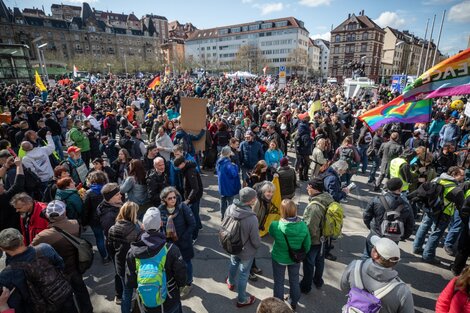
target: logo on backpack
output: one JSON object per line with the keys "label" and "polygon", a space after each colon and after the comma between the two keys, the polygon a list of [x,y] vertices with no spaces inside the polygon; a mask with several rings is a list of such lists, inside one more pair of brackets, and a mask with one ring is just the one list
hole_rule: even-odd
{"label": "logo on backpack", "polygon": [[405,205],[403,204],[400,205],[394,210],[391,209],[385,197],[383,196],[378,196],[381,202],[385,209],[385,212],[383,220],[381,224],[380,229],[382,237],[388,238],[393,241],[396,242],[400,241],[404,234],[404,224],[401,218],[401,212]]}
{"label": "logo on backpack", "polygon": [[168,249],[165,245],[159,252],[159,253],[152,257],[147,259],[135,259],[137,275],[137,292],[143,305],[149,308],[155,308],[163,304],[168,296],[167,281],[165,267],[166,259],[168,251],[172,248],[172,243]]}
{"label": "logo on backpack", "polygon": [[342,206],[338,202],[334,201],[329,204],[327,208],[321,203],[313,200],[310,204],[314,203],[319,205],[324,209],[326,209],[325,214],[322,221],[322,226],[321,235],[324,237],[339,237],[341,234],[343,223],[344,214],[344,210]]}
{"label": "logo on backpack", "polygon": [[241,223],[239,219],[235,219],[234,217],[226,215],[222,223],[222,225],[219,231],[219,241],[223,248],[226,252],[232,255],[236,255],[242,252],[243,248],[243,244],[241,236]]}

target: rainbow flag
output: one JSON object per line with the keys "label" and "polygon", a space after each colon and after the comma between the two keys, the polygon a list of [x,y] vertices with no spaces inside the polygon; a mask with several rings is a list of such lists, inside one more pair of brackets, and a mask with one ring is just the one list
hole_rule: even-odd
{"label": "rainbow flag", "polygon": [[429,122],[430,120],[432,105],[432,100],[423,100],[412,102],[405,102],[403,96],[401,95],[384,105],[372,109],[359,116],[359,119],[367,124],[371,131],[375,131],[382,126],[389,123],[399,122],[402,123],[422,123]]}
{"label": "rainbow flag", "polygon": [[147,87],[150,89],[154,89],[157,86],[159,86],[161,81],[160,80],[160,76],[158,75],[147,83]]}
{"label": "rainbow flag", "polygon": [[47,89],[41,79],[41,78],[38,73],[36,69],[35,74],[35,84],[37,88],[41,91],[46,91]]}
{"label": "rainbow flag", "polygon": [[458,54],[443,61],[428,70],[424,73],[411,85],[406,87],[403,92],[403,96],[406,101],[414,101],[422,99],[427,99],[446,96],[450,96],[466,94],[470,94],[470,48],[463,51]]}

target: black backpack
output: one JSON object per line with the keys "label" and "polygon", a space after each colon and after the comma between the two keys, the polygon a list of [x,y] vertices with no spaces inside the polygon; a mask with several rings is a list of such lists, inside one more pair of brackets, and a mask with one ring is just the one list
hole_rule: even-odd
{"label": "black backpack", "polygon": [[11,265],[11,268],[23,270],[26,280],[27,290],[28,288],[30,302],[33,312],[37,313],[58,312],[66,301],[69,301],[72,297],[73,291],[71,286],[65,277],[62,271],[56,268],[49,260],[49,259],[43,256],[36,250],[36,258],[30,262],[20,262]]}
{"label": "black backpack", "polygon": [[435,217],[437,217],[443,212],[445,208],[444,201],[444,186],[438,183],[438,181],[432,181],[430,182],[426,182],[420,185],[418,189],[408,195],[408,199],[413,202],[421,202],[426,210],[426,212]]}
{"label": "black backpack", "polygon": [[75,236],[67,232],[56,226],[53,226],[55,230],[62,234],[63,237],[77,249],[78,253],[78,265],[79,271],[82,275],[84,273],[92,266],[94,257],[93,246],[90,242],[85,239]]}
{"label": "black backpack", "polygon": [[40,192],[38,188],[42,184],[41,180],[37,174],[30,169],[23,165],[23,169],[25,178],[24,190],[29,194],[36,200],[40,200],[42,196],[41,197]]}
{"label": "black backpack", "polygon": [[241,220],[235,218],[231,216],[226,215],[222,223],[221,227],[219,231],[219,241],[223,248],[226,252],[232,255],[236,255],[242,252],[244,244],[241,237]]}

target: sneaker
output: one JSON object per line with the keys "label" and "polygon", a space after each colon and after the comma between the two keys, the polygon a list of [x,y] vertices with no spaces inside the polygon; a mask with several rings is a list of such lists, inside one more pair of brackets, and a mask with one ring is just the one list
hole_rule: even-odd
{"label": "sneaker", "polygon": [[230,291],[234,291],[235,287],[235,286],[234,284],[230,284],[228,277],[226,279],[226,284],[227,286]]}
{"label": "sneaker", "polygon": [[103,265],[107,265],[111,263],[112,259],[108,256],[108,257],[102,259],[102,263]]}
{"label": "sneaker", "polygon": [[187,297],[191,291],[192,289],[192,285],[187,285],[185,286],[180,288],[180,295],[181,299],[183,299]]}
{"label": "sneaker", "polygon": [[416,254],[421,255],[422,254],[424,250],[421,248],[417,248],[419,249],[413,249],[413,254]]}
{"label": "sneaker", "polygon": [[254,267],[251,269],[251,273],[257,274],[261,275],[262,274],[262,270],[256,267]]}
{"label": "sneaker", "polygon": [[452,248],[448,246],[444,246],[444,251],[450,256],[455,256],[455,252]]}
{"label": "sneaker", "polygon": [[251,295],[245,302],[238,302],[238,300],[236,306],[239,308],[247,306],[252,305],[256,300],[255,296]]}
{"label": "sneaker", "polygon": [[253,281],[257,281],[258,279],[256,274],[252,273],[250,273],[249,276],[249,280]]}
{"label": "sneaker", "polygon": [[338,258],[334,255],[330,253],[328,253],[325,255],[325,259],[327,259],[331,261],[336,261],[337,259]]}
{"label": "sneaker", "polygon": [[441,261],[437,260],[439,259],[434,258],[430,259],[426,259],[422,258],[422,261],[429,264],[434,265],[441,265]]}
{"label": "sneaker", "polygon": [[114,301],[116,305],[121,305],[122,299],[117,296],[115,296]]}

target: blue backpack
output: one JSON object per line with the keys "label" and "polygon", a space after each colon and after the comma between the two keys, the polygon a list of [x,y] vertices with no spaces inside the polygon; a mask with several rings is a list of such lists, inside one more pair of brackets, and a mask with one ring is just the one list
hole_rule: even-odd
{"label": "blue backpack", "polygon": [[155,308],[162,305],[165,301],[168,294],[166,273],[165,270],[166,257],[173,244],[171,244],[167,249],[166,244],[159,252],[159,253],[152,257],[147,259],[135,259],[137,276],[137,292],[142,304],[149,308]]}
{"label": "blue backpack", "polygon": [[378,289],[374,292],[370,292],[364,288],[362,281],[362,268],[364,261],[356,261],[354,271],[354,286],[350,290],[348,294],[348,300],[345,306],[343,306],[342,313],[378,313],[382,307],[381,299],[384,297],[398,285],[402,283],[399,279],[393,280],[383,287]]}

